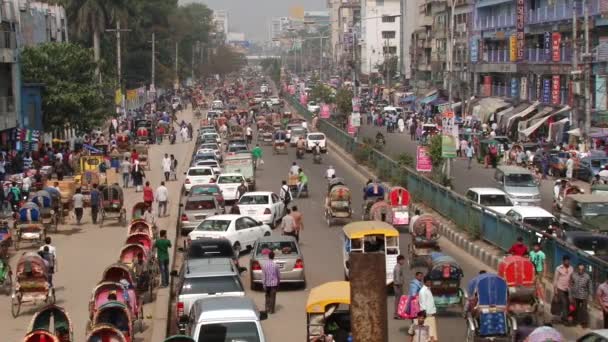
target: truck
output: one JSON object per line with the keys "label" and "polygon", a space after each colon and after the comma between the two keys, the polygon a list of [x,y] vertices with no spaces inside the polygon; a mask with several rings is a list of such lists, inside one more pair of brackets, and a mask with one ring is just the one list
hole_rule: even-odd
{"label": "truck", "polygon": [[227,155],[224,159],[223,164],[222,173],[240,173],[246,180],[249,191],[255,191],[255,170],[254,165],[253,158],[250,153],[245,154],[237,153],[233,155]]}

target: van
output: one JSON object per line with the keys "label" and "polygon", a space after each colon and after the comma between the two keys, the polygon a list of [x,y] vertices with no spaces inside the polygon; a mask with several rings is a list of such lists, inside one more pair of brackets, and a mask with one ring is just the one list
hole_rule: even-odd
{"label": "van", "polygon": [[555,228],[559,226],[559,223],[555,216],[544,209],[539,207],[527,206],[515,206],[506,213],[506,217],[515,222],[531,226],[542,231],[546,230],[551,226]]}
{"label": "van", "polygon": [[267,318],[267,314],[258,310],[254,302],[250,298],[244,297],[229,297],[220,297],[199,299],[193,305],[189,315],[187,327],[185,333],[196,341],[233,341],[264,342],[266,341],[263,330],[261,325],[261,321]]}
{"label": "van", "polygon": [[566,196],[563,202],[560,218],[560,222],[565,229],[578,230],[588,230],[598,232],[604,232],[608,231],[608,202],[605,195],[591,194],[577,194]]}
{"label": "van", "polygon": [[505,192],[516,206],[528,205],[539,206],[541,202],[541,197],[538,182],[529,170],[521,167],[511,166],[498,166],[494,175],[494,180],[498,183],[498,187]]}
{"label": "van", "polygon": [[249,191],[253,191],[256,187],[255,174],[255,170],[254,166],[253,159],[250,153],[245,154],[241,154],[229,155],[224,158],[222,173],[237,173],[242,175],[246,180]]}

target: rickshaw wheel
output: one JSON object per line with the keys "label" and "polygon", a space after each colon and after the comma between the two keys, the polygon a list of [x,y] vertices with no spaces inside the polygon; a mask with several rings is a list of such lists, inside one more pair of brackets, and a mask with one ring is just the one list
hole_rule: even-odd
{"label": "rickshaw wheel", "polygon": [[21,304],[21,299],[20,295],[17,294],[16,296],[12,298],[11,303],[11,313],[13,317],[13,318],[17,318],[19,316]]}

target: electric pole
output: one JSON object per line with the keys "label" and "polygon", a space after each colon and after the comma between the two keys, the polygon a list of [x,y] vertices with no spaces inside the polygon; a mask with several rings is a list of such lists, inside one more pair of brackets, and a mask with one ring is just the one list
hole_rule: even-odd
{"label": "electric pole", "polygon": [[[578,71],[578,67],[577,34],[577,20],[576,1],[573,1],[572,8],[572,15],[573,13],[572,22],[572,71],[571,73],[572,77],[572,87],[574,87],[578,81],[578,77],[576,76]],[[572,103],[572,111],[571,113],[572,117],[572,121],[575,127],[579,127],[581,121],[577,113],[577,107],[576,103]],[[573,96],[575,99],[577,95],[573,88]],[[573,142],[571,138],[571,142]]]}
{"label": "electric pole", "polygon": [[589,23],[587,3],[586,0],[582,0],[584,20],[584,34],[585,44],[584,61],[585,69],[584,73],[585,91],[585,132],[584,136],[585,138],[584,143],[586,147],[585,151],[589,151],[592,147],[591,130],[591,96],[590,92],[591,70],[591,56],[590,52],[589,29]]}
{"label": "electric pole", "polygon": [[115,32],[116,36],[117,48],[117,81],[118,89],[121,89],[122,84],[121,79],[122,72],[121,63],[121,32],[129,32],[132,30],[128,29],[121,29],[120,22],[120,20],[116,20],[116,28],[114,29],[106,29],[106,32]]}
{"label": "electric pole", "polygon": [[177,41],[175,44],[175,79],[177,85],[179,83],[178,68],[179,44]]}
{"label": "electric pole", "polygon": [[155,89],[155,32],[152,32],[152,47],[151,66],[151,88]]}

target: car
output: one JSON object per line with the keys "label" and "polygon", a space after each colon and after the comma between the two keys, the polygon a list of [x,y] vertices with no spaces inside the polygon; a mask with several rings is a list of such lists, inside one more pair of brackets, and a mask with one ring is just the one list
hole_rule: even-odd
{"label": "car", "polygon": [[608,329],[600,329],[598,330],[594,330],[584,335],[576,340],[576,342],[608,342]]}
{"label": "car", "polygon": [[211,105],[211,108],[214,110],[222,110],[224,109],[224,105],[222,101],[220,100],[214,100]]}
{"label": "car", "polygon": [[192,163],[190,163],[194,166],[195,165],[197,161],[202,160],[213,159],[211,160],[221,161],[221,157],[219,159],[215,152],[211,150],[204,150],[202,151],[197,151],[197,152],[193,158]]}
{"label": "car", "polygon": [[203,142],[205,143],[201,143],[198,147],[197,152],[201,150],[212,150],[218,158],[221,156],[221,151],[220,144],[218,144],[214,142]]}
{"label": "car", "polygon": [[241,183],[242,182],[246,182],[244,177],[239,173],[222,173],[217,177],[216,184],[221,188],[225,201],[233,201],[238,200],[237,194],[237,190]]}
{"label": "car", "polygon": [[226,238],[231,241],[232,246],[237,254],[252,247],[256,240],[264,236],[271,236],[272,230],[268,225],[254,219],[249,216],[230,214],[224,214],[210,217],[201,222],[193,231],[189,233],[189,239],[192,240],[209,237],[214,238]]}
{"label": "car", "polygon": [[327,152],[327,144],[326,137],[324,133],[314,132],[316,133],[308,133],[306,136],[306,148],[308,152],[312,151],[316,144],[318,144],[321,149],[322,154]]}
{"label": "car", "polygon": [[179,252],[184,252],[187,259],[191,260],[213,258],[231,258],[238,267],[239,263],[238,258],[235,253],[229,240],[220,238],[201,238],[196,240],[187,242],[185,252],[182,247],[178,248]]}
{"label": "car", "polygon": [[199,136],[201,136],[207,133],[217,133],[215,126],[211,125],[204,125],[206,126],[201,126],[199,129]]}
{"label": "car", "polygon": [[208,195],[187,196],[184,204],[180,204],[181,209],[180,222],[180,229],[182,234],[190,232],[195,228],[207,217],[224,213],[224,210],[217,200],[215,196]]}
{"label": "car", "polygon": [[279,266],[280,272],[280,283],[297,283],[304,287],[306,286],[306,279],[304,269],[304,259],[298,243],[293,236],[283,235],[278,236],[272,236],[260,238],[255,244],[252,250],[250,265],[250,273],[251,289],[255,290],[261,287],[263,278],[262,271],[262,264],[268,261],[268,251],[275,251],[275,257],[274,262]]}
{"label": "car", "polygon": [[307,110],[310,112],[315,113],[320,110],[320,106],[315,102],[313,101],[309,101],[307,105]]}
{"label": "car", "polygon": [[215,178],[215,174],[212,167],[206,166],[194,166],[189,168],[187,172],[185,172],[186,178],[184,182],[184,188],[186,193],[190,190],[193,185],[206,184],[211,182],[211,180]]}
{"label": "car", "polygon": [[555,227],[559,227],[559,223],[555,216],[550,213],[544,209],[539,207],[531,206],[515,206],[508,211],[505,215],[514,222],[526,224],[531,226],[542,231],[548,230],[549,226]]}
{"label": "car", "polygon": [[[205,158],[208,159],[215,159],[219,161],[223,160],[222,159],[222,155],[220,151],[216,149],[205,148],[203,149],[198,149],[196,153],[196,156],[203,155],[213,154],[213,157],[211,158]],[[202,158],[196,158],[200,160]]]}
{"label": "car", "polygon": [[194,161],[192,166],[208,166],[212,167],[216,175],[221,173],[221,168],[217,160],[215,159],[199,159]]}
{"label": "car", "polygon": [[210,297],[197,300],[192,307],[191,314],[183,321],[187,322],[184,331],[180,329],[180,333],[192,336],[194,341],[223,341],[266,342],[266,340],[261,323],[261,321],[267,319],[268,315],[266,312],[260,312],[251,298],[238,296],[234,297],[227,297]]}
{"label": "car", "polygon": [[307,134],[307,129],[301,126],[297,126],[299,127],[294,127],[289,131],[288,136],[289,134],[290,144],[292,146],[296,146],[297,141],[301,138],[306,138]]}
{"label": "car", "polygon": [[236,154],[242,152],[248,152],[249,150],[248,146],[247,145],[239,144],[229,144],[226,153],[230,155]]}
{"label": "car", "polygon": [[220,188],[217,184],[213,183],[198,185],[192,186],[188,196],[205,195],[215,196],[218,202],[223,209],[225,206],[225,202],[223,198],[223,195]]}
{"label": "car", "polygon": [[254,102],[257,104],[259,104],[263,99],[264,98],[262,94],[255,94],[254,97]]}
{"label": "car", "polygon": [[498,166],[495,171],[494,175],[494,179],[501,189],[509,196],[514,205],[524,205],[539,206],[541,201],[541,196],[538,182],[533,174],[527,169],[515,166]]}
{"label": "car", "polygon": [[465,194],[465,197],[479,205],[500,213],[505,215],[513,206],[513,205],[507,194],[503,191],[499,189],[495,188],[469,188]]}
{"label": "car", "polygon": [[262,93],[267,93],[269,90],[268,85],[264,84],[262,86],[261,84],[260,91]]}
{"label": "car", "polygon": [[248,192],[241,196],[238,203],[239,212],[254,218],[271,226],[271,227],[275,227],[280,221],[285,214],[285,205],[275,193],[266,191],[260,191],[256,192]]}
{"label": "car", "polygon": [[215,132],[208,132],[201,135],[201,140],[205,141],[208,140],[215,140],[216,143],[219,144],[221,143],[221,138],[219,134]]}
{"label": "car", "polygon": [[177,288],[176,313],[177,311],[178,321],[184,317],[189,315],[189,311],[196,300],[212,296],[216,297],[225,296],[245,296],[244,289],[240,277],[239,269],[234,263],[232,258],[207,258],[205,259],[185,260],[180,269],[179,274],[175,271],[171,272],[173,277],[178,277]]}

